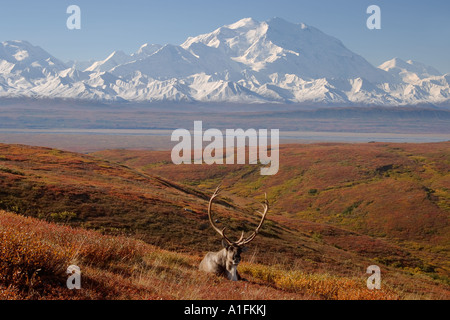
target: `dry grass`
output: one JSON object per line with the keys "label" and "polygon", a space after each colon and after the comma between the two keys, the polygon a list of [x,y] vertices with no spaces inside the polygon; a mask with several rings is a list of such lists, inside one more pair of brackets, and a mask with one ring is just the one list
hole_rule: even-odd
{"label": "dry grass", "polygon": [[[43,221],[6,212],[0,210],[0,250],[1,254],[0,265],[0,282],[3,287],[2,298],[14,297],[17,295],[23,298],[47,298],[70,297],[77,298],[90,297],[95,298],[101,297],[107,292],[96,292],[96,288],[86,290],[86,295],[70,294],[64,290],[67,266],[74,264],[82,266],[88,270],[97,269],[107,272],[118,267],[118,274],[124,276],[129,266],[140,262],[146,245],[139,241],[124,237],[102,236],[95,232],[48,223]],[[95,280],[96,273],[88,271],[86,275],[88,280],[88,288]]]}
{"label": "dry grass", "polygon": [[400,295],[392,289],[369,290],[360,278],[339,277],[327,274],[308,274],[298,270],[287,271],[279,268],[253,264],[243,264],[240,271],[266,283],[272,284],[274,287],[291,292],[301,292],[310,296],[328,300],[395,300],[400,299]]}
{"label": "dry grass", "polygon": [[[197,270],[200,257],[163,250],[138,240],[123,237],[102,235],[96,232],[50,223],[4,211],[0,211],[1,258],[0,263],[0,299],[188,299],[192,300],[199,299],[396,299],[400,297],[392,291],[370,291],[364,288],[364,281],[342,277],[331,276],[324,274],[308,274],[298,271],[285,271],[281,268],[270,267],[256,264],[245,263],[239,268],[249,281],[234,282],[212,275],[201,273]],[[82,290],[68,290],[65,285],[66,278],[65,269],[72,264],[78,265],[82,272]]]}
{"label": "dry grass", "polygon": [[[2,245],[0,298],[55,299],[360,299],[380,298],[449,299],[448,276],[449,272],[448,247],[449,180],[448,143],[418,145],[388,144],[282,146],[283,157],[279,174],[272,177],[262,177],[255,166],[175,166],[170,163],[170,152],[111,151],[95,156],[79,154],[44,148],[0,144],[0,208],[6,211],[41,218],[37,220],[3,212],[0,219]],[[206,213],[207,195],[222,179],[227,187],[217,208],[217,218],[237,237],[240,230],[250,231],[255,224],[254,208],[266,190],[272,203],[270,215],[259,237],[250,245],[255,253],[243,255],[253,263],[240,266],[249,282],[231,283],[217,277],[198,273],[197,267],[203,252],[220,248],[217,236],[209,227]],[[387,275],[383,277],[384,288],[395,288],[394,292],[367,292],[365,288],[365,267],[378,264]],[[83,290],[76,292],[65,289],[66,269],[69,264],[79,265],[83,273]]]}

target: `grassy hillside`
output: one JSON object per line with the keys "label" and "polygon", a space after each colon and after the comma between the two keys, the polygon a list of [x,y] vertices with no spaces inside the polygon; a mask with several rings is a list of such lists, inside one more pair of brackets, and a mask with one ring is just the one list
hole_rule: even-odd
{"label": "grassy hillside", "polygon": [[[153,173],[168,179],[203,190],[210,190],[221,181],[227,186],[227,196],[240,206],[253,205],[252,199],[260,197],[263,191],[268,193],[272,203],[272,211],[277,214],[276,221],[309,232],[325,244],[334,246],[345,251],[350,251],[390,266],[410,272],[425,273],[448,284],[450,272],[449,248],[450,242],[449,217],[450,209],[450,142],[423,144],[392,144],[380,143],[358,144],[330,144],[282,145],[280,151],[280,170],[276,176],[260,176],[256,166],[206,166],[184,165],[176,166],[170,163],[170,156],[167,152],[111,150],[99,152],[94,155],[122,163],[147,173]],[[362,235],[371,237],[369,241]]]}
{"label": "grassy hillside", "polygon": [[[150,272],[148,283],[129,296],[133,298],[203,298],[196,266],[206,251],[220,249],[220,240],[209,226],[206,213],[207,198],[218,183],[223,180],[225,189],[216,207],[219,223],[230,228],[230,234],[237,237],[240,230],[252,231],[259,219],[254,213],[264,192],[268,193],[272,208],[259,236],[251,244],[239,269],[251,282],[244,284],[231,284],[218,278],[200,275],[208,284],[232,290],[219,293],[212,298],[305,298],[320,299],[375,298],[374,294],[365,292],[366,269],[371,263],[381,266],[384,291],[377,298],[449,299],[450,293],[448,284],[449,143],[417,145],[373,144],[349,145],[327,144],[282,146],[280,173],[272,177],[261,177],[256,166],[176,166],[170,163],[170,152],[157,152],[113,150],[87,155],[19,145],[0,145],[0,207],[9,213],[2,213],[9,219],[28,219],[12,213],[38,218],[40,223],[33,221],[30,226],[45,226],[45,230],[74,227],[84,229],[69,229],[93,239],[113,239],[145,248],[137,259],[126,260],[120,267],[93,263],[97,258],[79,258],[82,263],[92,269],[93,284],[102,282],[93,275],[105,272],[115,279],[119,277],[133,279],[137,267],[149,255],[157,259],[144,268],[165,271],[157,276]],[[3,276],[2,288],[12,287],[20,297],[29,297],[29,289],[6,282]],[[78,298],[112,298],[108,294],[92,285],[92,292]],[[153,281],[163,287],[174,288],[167,296],[146,287]],[[237,288],[253,286],[255,291],[247,297],[236,293]],[[73,260],[74,251],[68,251],[61,258],[65,265]],[[165,255],[184,261],[181,266],[165,261]],[[186,280],[193,285],[185,290],[175,284]],[[75,237],[65,241],[83,247],[83,243]],[[55,296],[39,289],[36,297]],[[43,239],[52,238],[52,232],[41,232]],[[350,288],[337,294],[337,287]],[[100,247],[91,246],[91,256]],[[122,254],[118,253],[110,262],[114,263]],[[61,289],[61,277],[54,285]],[[33,268],[24,267],[33,275]],[[141,268],[140,275],[147,276]]]}
{"label": "grassy hillside", "polygon": [[[356,278],[335,277],[326,274],[314,275],[284,270],[277,268],[245,263],[241,269],[242,274],[249,279],[244,282],[232,282],[216,276],[198,272],[197,266],[200,261],[198,257],[162,250],[156,247],[131,238],[100,235],[96,232],[56,225],[0,210],[0,251],[2,255],[0,262],[0,299],[193,299],[394,299],[398,299],[398,294],[390,288],[372,291],[364,287],[364,283]],[[81,270],[81,290],[70,290],[65,287],[66,268],[75,263]]]}
{"label": "grassy hillside", "polygon": [[[257,198],[263,192],[267,192],[272,203],[272,211],[283,217],[325,223],[368,235],[400,242],[409,242],[425,248],[429,246],[435,247],[434,252],[448,254],[444,246],[448,246],[450,238],[449,218],[450,208],[450,142],[427,144],[384,144],[380,143],[358,144],[333,144],[283,145],[280,150],[280,170],[276,176],[261,176],[256,166],[206,166],[184,165],[176,166],[170,163],[170,154],[162,152],[133,151],[115,150],[96,153],[96,155],[122,163],[150,174],[157,174],[165,178],[187,185],[194,186],[200,190],[209,190],[223,180],[230,197],[234,196],[241,206],[249,199]],[[450,264],[445,269],[450,270]]]}

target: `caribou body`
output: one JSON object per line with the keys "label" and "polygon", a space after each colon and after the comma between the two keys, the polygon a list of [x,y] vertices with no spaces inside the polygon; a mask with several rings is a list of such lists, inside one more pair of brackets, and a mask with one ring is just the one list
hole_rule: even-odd
{"label": "caribou body", "polygon": [[245,246],[255,238],[259,231],[264,221],[269,208],[267,197],[265,194],[265,199],[263,203],[263,212],[259,212],[262,217],[259,224],[253,233],[244,239],[244,231],[239,240],[234,242],[232,241],[226,236],[225,231],[226,227],[220,229],[216,226],[212,217],[212,202],[218,195],[220,191],[220,186],[218,186],[209,201],[208,210],[208,215],[209,221],[214,230],[222,237],[222,244],[224,248],[217,252],[208,252],[200,264],[199,269],[203,271],[213,273],[225,275],[230,280],[237,281],[242,279],[237,271],[237,267],[241,259],[241,253],[245,251]]}

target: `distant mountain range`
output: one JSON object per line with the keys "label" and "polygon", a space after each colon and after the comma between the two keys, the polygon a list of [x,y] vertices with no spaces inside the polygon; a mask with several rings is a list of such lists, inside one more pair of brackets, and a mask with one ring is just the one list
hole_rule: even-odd
{"label": "distant mountain range", "polygon": [[305,24],[293,24],[277,17],[262,23],[247,17],[233,24],[221,27],[213,32],[189,38],[180,46],[170,45],[145,44],[135,53],[129,55],[121,51],[115,51],[102,61],[72,61],[64,63],[44,50],[25,41],[6,41],[0,44],[0,97],[62,98],[105,101],[136,101],[143,102],[166,101],[232,102],[247,103],[316,103],[334,105],[377,105],[384,106],[450,103],[450,74],[442,74],[434,68],[412,61],[404,61],[395,57],[376,68],[359,55],[346,48],[341,41]]}

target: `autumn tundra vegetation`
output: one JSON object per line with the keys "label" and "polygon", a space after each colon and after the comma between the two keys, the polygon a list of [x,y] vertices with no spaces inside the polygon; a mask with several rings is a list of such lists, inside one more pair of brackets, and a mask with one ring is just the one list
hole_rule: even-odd
{"label": "autumn tundra vegetation", "polygon": [[[90,154],[82,154],[48,148],[0,144],[0,299],[450,299],[449,280],[450,142],[421,144],[400,144],[386,143],[346,144],[324,143],[280,146],[280,170],[276,176],[261,176],[257,165],[173,165],[170,160],[170,151],[107,150]],[[217,250],[221,240],[211,225],[208,213],[208,203],[219,182],[225,187],[214,203],[214,223],[220,231],[227,226],[227,237],[238,239],[242,231],[248,235],[258,229],[237,269],[245,281],[230,281],[225,277],[199,271],[199,265],[207,252]],[[69,290],[66,285],[68,265],[78,265],[81,270],[81,290]],[[377,264],[381,270],[381,290],[368,290],[366,268]],[[263,224],[255,212],[265,200],[264,193],[271,208]]]}

